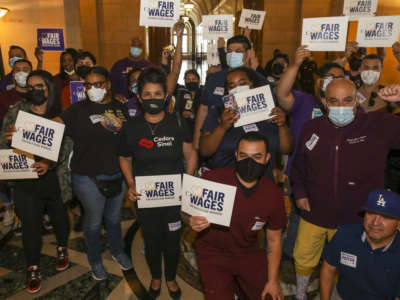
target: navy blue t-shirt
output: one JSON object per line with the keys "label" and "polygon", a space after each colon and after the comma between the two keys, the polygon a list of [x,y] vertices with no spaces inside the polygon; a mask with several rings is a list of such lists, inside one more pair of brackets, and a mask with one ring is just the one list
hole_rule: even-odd
{"label": "navy blue t-shirt", "polygon": [[206,84],[203,91],[200,103],[209,107],[209,108],[213,108],[214,106],[223,105],[222,98],[224,96],[225,92],[226,76],[229,70],[225,69],[216,73],[211,75]]}
{"label": "navy blue t-shirt", "polygon": [[339,280],[337,286],[338,291],[343,300],[353,300],[357,299],[370,300],[393,300],[397,297],[400,297],[400,233],[397,232],[395,237],[391,244],[383,248],[373,250],[366,238],[362,224],[342,225],[324,250],[324,259],[331,265],[336,267],[339,273]]}
{"label": "navy blue t-shirt", "polygon": [[[258,131],[268,138],[269,146],[268,152],[272,155],[266,170],[266,175],[273,180],[273,171],[274,165],[279,149],[280,142],[277,125],[268,121],[257,122],[257,123],[240,127],[231,127],[226,133],[219,147],[210,160],[207,166],[212,169],[231,166],[235,166],[235,158],[234,154],[239,140],[247,131]],[[215,107],[209,111],[206,119],[201,130],[212,132],[220,123],[220,117],[219,108]]]}

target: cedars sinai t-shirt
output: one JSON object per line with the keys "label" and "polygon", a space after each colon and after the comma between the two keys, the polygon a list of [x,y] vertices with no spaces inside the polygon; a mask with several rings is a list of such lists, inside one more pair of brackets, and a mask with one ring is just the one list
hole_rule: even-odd
{"label": "cedars sinai t-shirt", "polygon": [[184,172],[183,159],[183,151],[182,149],[183,143],[192,143],[192,135],[189,130],[185,120],[183,118],[178,120],[177,116],[167,113],[161,122],[154,124],[148,123],[142,115],[128,121],[121,133],[121,140],[119,152],[119,156],[132,157],[133,161],[133,172],[134,176],[146,176],[155,175],[176,174]]}
{"label": "cedars sinai t-shirt", "polygon": [[71,170],[79,174],[91,176],[102,174],[110,175],[120,171],[118,159],[118,150],[120,131],[125,124],[128,118],[128,114],[126,106],[113,99],[109,104],[103,104],[95,103],[89,100],[85,100],[72,105],[60,115],[66,126],[65,134],[71,137],[74,143],[71,164]]}

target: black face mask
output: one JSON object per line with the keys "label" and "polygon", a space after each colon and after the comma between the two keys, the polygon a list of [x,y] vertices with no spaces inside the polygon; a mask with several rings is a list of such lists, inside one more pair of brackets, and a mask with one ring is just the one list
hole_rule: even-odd
{"label": "black face mask", "polygon": [[199,83],[195,82],[189,82],[186,84],[186,88],[190,91],[197,91],[199,88]]}
{"label": "black face mask", "polygon": [[239,161],[236,161],[236,170],[239,175],[243,180],[247,182],[251,182],[259,178],[264,175],[266,167],[266,165],[265,164],[261,164],[249,157],[249,158],[244,159]]}
{"label": "black face mask", "polygon": [[76,73],[82,78],[84,78],[91,68],[91,67],[85,65],[81,65],[83,66],[79,66],[76,70]]}
{"label": "black face mask", "polygon": [[29,101],[33,103],[35,105],[40,105],[42,104],[47,100],[45,96],[44,90],[34,89],[31,90],[26,93],[26,94],[25,98]]}
{"label": "black face mask", "polygon": [[142,100],[142,106],[144,111],[150,114],[156,114],[163,110],[164,106],[165,106],[165,102],[163,98],[159,99],[150,99]]}
{"label": "black face mask", "polygon": [[283,65],[279,63],[275,63],[272,67],[271,70],[273,74],[277,75],[281,75],[284,71],[284,67]]}

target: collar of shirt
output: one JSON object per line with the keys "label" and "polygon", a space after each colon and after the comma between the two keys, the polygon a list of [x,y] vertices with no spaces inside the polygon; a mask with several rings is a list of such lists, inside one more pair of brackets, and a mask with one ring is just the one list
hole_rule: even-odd
{"label": "collar of shirt", "polygon": [[[377,252],[381,252],[384,253],[388,251],[391,247],[393,245],[392,249],[393,248],[394,248],[396,243],[395,242],[396,238],[397,240],[397,245],[398,243],[398,237],[399,233],[397,231],[395,235],[393,238],[390,242],[390,243],[385,246],[385,247],[374,249],[373,251]],[[370,244],[367,239],[367,236],[365,231],[364,230],[361,236],[361,240],[364,244],[365,242],[372,250],[372,248]]]}

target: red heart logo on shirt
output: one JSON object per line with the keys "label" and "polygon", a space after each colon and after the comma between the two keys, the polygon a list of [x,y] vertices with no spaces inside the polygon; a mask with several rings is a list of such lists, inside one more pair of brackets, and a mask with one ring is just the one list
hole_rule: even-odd
{"label": "red heart logo on shirt", "polygon": [[150,140],[148,140],[144,138],[143,138],[139,141],[139,145],[142,147],[146,147],[145,148],[149,149],[153,148],[154,144],[154,142]]}

